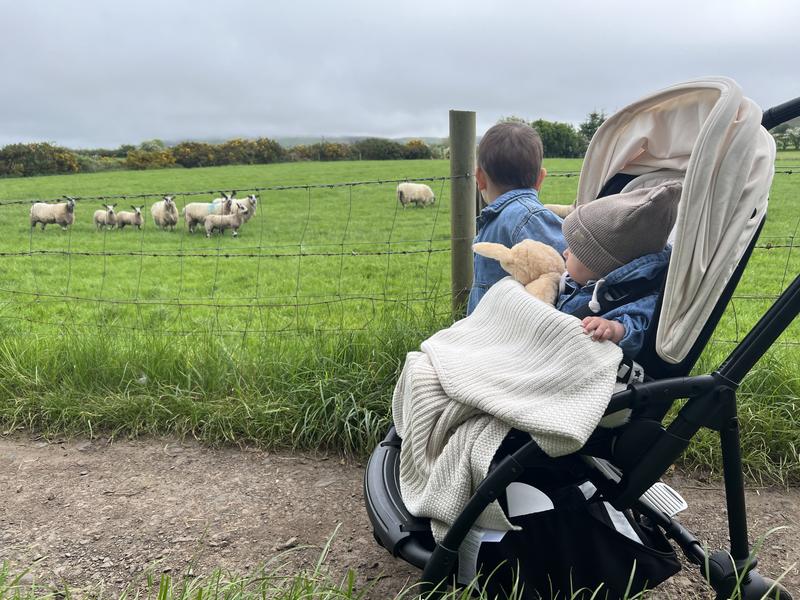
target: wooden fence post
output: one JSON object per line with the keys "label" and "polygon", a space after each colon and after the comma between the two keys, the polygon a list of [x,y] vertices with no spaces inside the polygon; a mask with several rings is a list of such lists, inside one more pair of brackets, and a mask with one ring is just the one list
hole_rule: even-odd
{"label": "wooden fence post", "polygon": [[452,306],[454,318],[459,318],[463,316],[473,280],[473,258],[472,245],[475,234],[476,202],[476,187],[474,175],[476,163],[476,113],[472,111],[462,111],[450,110],[449,115],[451,193],[451,268]]}

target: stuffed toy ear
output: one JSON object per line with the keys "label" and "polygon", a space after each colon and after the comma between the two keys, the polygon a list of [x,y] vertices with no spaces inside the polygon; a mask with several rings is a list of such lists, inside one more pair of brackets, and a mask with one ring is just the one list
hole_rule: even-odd
{"label": "stuffed toy ear", "polygon": [[511,256],[512,250],[501,244],[488,242],[480,242],[473,245],[473,251],[480,255],[500,261],[508,260]]}

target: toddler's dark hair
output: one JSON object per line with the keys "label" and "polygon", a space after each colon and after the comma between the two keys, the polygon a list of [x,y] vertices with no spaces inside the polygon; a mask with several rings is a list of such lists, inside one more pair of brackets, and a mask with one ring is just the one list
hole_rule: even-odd
{"label": "toddler's dark hair", "polygon": [[478,148],[478,164],[496,186],[509,189],[520,188],[533,188],[541,168],[543,155],[543,147],[541,139],[537,131],[525,123],[505,122],[492,126],[482,138]]}

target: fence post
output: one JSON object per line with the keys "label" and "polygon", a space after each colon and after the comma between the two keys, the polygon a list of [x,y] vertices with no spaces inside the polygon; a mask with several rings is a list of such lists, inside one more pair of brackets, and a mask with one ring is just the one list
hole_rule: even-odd
{"label": "fence post", "polygon": [[451,194],[451,280],[453,316],[459,319],[464,313],[473,278],[473,260],[472,243],[475,235],[476,199],[476,186],[474,178],[475,167],[476,129],[476,113],[472,111],[463,111],[449,110],[449,119]]}

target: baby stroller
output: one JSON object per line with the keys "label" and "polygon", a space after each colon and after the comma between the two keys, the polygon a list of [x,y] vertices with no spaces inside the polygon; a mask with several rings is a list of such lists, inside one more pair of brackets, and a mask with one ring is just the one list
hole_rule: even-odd
{"label": "baby stroller", "polygon": [[[441,591],[452,577],[478,517],[494,500],[504,500],[510,485],[525,481],[548,493],[579,487],[584,496],[582,506],[607,507],[605,521],[626,519],[616,531],[635,530],[597,541],[588,529],[588,511],[538,513],[516,522],[523,530],[508,532],[500,543],[480,544],[478,563],[498,577],[503,592],[504,563],[517,562],[522,582],[547,596],[546,583],[562,592],[607,581],[624,564],[621,582],[610,595],[624,595],[627,581],[631,592],[661,583],[680,568],[669,540],[677,544],[722,599],[738,590],[745,600],[765,597],[791,599],[788,590],[759,574],[749,545],[735,393],[743,378],[800,312],[800,275],[795,279],[713,374],[689,375],[733,294],[763,226],[776,153],[767,130],[800,114],[800,98],[762,112],[730,79],[713,78],[676,85],[638,101],[609,118],[597,132],[588,149],[579,184],[579,202],[677,178],[684,181],[669,270],[660,288],[660,301],[642,352],[624,369],[630,373],[642,367],[647,376],[633,380],[612,396],[605,415],[629,409],[631,418],[618,428],[598,428],[579,452],[555,459],[546,455],[529,436],[513,431],[496,454],[489,472],[439,543],[434,542],[429,520],[410,515],[401,497],[399,479],[400,438],[393,427],[371,455],[365,475],[365,498],[376,541],[392,554],[423,570],[419,589],[423,594]],[[702,427],[719,432],[731,550],[706,553],[698,540],[673,517],[686,506],[681,496],[659,481]],[[687,399],[669,424],[662,423],[674,402]],[[631,564],[638,570],[629,581]]]}

